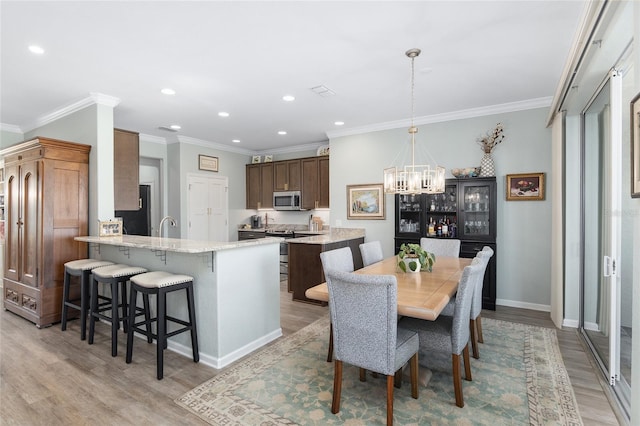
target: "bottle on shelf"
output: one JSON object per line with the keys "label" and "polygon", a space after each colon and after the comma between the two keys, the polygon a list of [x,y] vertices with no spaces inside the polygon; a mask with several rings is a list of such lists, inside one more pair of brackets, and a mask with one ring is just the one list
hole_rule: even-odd
{"label": "bottle on shelf", "polygon": [[431,236],[435,236],[436,234],[435,227],[435,223],[433,219],[431,216],[428,229],[428,235]]}
{"label": "bottle on shelf", "polygon": [[445,216],[442,222],[441,227],[441,236],[445,238],[449,237],[449,229],[448,220],[446,216]]}
{"label": "bottle on shelf", "polygon": [[437,237],[441,237],[442,235],[442,220],[439,220],[436,224],[436,235]]}
{"label": "bottle on shelf", "polygon": [[457,236],[457,226],[455,222],[452,222],[450,225],[450,231],[449,231],[451,239],[452,238],[456,238]]}

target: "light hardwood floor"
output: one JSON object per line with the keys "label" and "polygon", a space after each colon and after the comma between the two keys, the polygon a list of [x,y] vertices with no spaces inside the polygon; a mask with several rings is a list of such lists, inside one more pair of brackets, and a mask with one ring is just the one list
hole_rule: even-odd
{"label": "light hardwood floor", "polygon": [[[221,372],[169,351],[165,351],[164,380],[158,381],[155,377],[155,345],[148,345],[141,340],[136,342],[132,364],[125,364],[126,336],[120,332],[117,358],[110,356],[110,330],[107,324],[97,324],[94,346],[79,339],[79,321],[70,321],[66,332],[61,332],[59,324],[39,330],[31,323],[3,309],[0,313],[0,425],[73,425],[80,424],[103,425],[155,424],[160,425],[196,425],[205,424],[200,419],[176,405],[173,400],[187,391]],[[584,425],[614,425],[619,424],[574,329],[558,330],[558,341],[575,391]],[[281,325],[285,336],[291,334],[327,314],[327,308],[292,301],[283,281],[281,295]],[[511,308],[498,307],[497,311],[483,312],[485,317],[549,327],[553,326],[547,313]],[[200,332],[205,332],[206,324],[199,324]]]}

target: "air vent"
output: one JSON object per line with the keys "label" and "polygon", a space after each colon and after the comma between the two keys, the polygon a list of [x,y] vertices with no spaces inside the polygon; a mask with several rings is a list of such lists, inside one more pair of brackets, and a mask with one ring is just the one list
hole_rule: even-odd
{"label": "air vent", "polygon": [[164,126],[160,126],[159,128],[158,126],[158,129],[170,132],[174,132],[174,133],[178,131],[169,127]]}
{"label": "air vent", "polygon": [[336,93],[330,89],[323,85],[321,85],[310,88],[311,91],[322,97],[325,97],[334,96]]}

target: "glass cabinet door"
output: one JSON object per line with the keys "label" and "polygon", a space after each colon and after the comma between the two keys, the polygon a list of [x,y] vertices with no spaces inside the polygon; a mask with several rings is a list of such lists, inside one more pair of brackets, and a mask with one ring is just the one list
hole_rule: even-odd
{"label": "glass cabinet door", "polygon": [[485,181],[461,182],[459,195],[461,204],[460,215],[458,222],[458,231],[460,239],[483,241],[491,241],[495,240],[495,210],[496,206],[495,179],[489,181]]}
{"label": "glass cabinet door", "polygon": [[424,204],[423,197],[419,195],[396,195],[396,209],[397,213],[396,228],[396,235],[407,237],[415,238],[419,239],[423,232],[424,221],[423,217],[424,211]]}

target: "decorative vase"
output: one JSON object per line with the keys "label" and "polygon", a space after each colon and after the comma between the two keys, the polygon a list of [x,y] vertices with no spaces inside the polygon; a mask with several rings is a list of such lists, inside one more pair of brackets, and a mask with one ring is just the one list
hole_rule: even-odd
{"label": "decorative vase", "polygon": [[493,159],[490,152],[484,154],[480,164],[480,172],[479,177],[491,177],[495,176],[495,168]]}
{"label": "decorative vase", "polygon": [[406,271],[415,273],[420,271],[421,264],[418,258],[414,258],[406,257],[402,259],[406,266]]}

